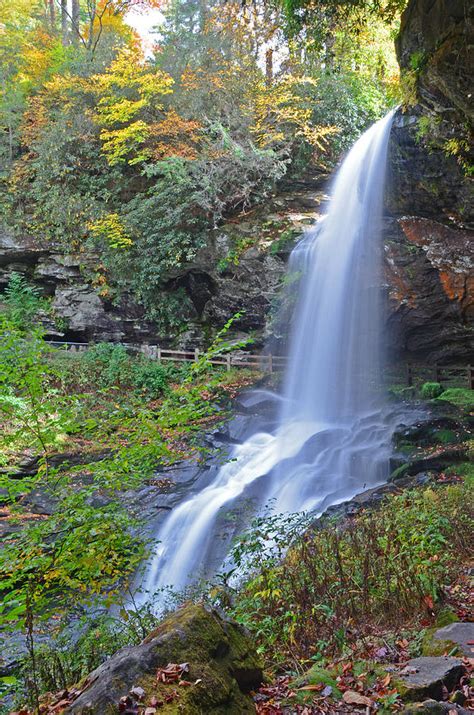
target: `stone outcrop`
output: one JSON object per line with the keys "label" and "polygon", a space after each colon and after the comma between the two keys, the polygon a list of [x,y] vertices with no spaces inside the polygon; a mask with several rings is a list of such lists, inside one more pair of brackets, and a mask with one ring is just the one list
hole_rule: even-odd
{"label": "stone outcrop", "polygon": [[15,236],[7,230],[0,228],[0,293],[7,285],[12,272],[23,274],[32,283],[38,286],[43,294],[51,299],[52,317],[45,321],[46,330],[51,339],[85,342],[92,341],[108,341],[141,342],[150,338],[154,332],[153,327],[144,320],[143,310],[126,296],[116,306],[100,296],[98,290],[85,278],[84,264],[93,262],[93,256],[66,254],[62,253],[59,247],[37,241],[27,236]]}
{"label": "stone outcrop", "polygon": [[51,298],[53,320],[47,323],[49,337],[76,341],[159,342],[162,346],[171,343],[185,347],[200,347],[238,311],[242,315],[233,327],[233,337],[243,337],[255,332],[258,338],[264,334],[267,320],[285,272],[287,258],[296,238],[317,218],[320,204],[326,196],[320,189],[325,177],[318,176],[300,187],[269,200],[265,206],[254,208],[247,217],[229,220],[210,233],[207,244],[190,263],[171,272],[163,287],[163,294],[181,296],[183,319],[187,330],[177,335],[170,336],[167,329],[158,324],[152,325],[145,320],[142,308],[126,295],[118,302],[111,302],[89,278],[94,275],[94,256],[89,254],[69,255],[62,253],[59,247],[40,243],[29,237],[18,237],[7,231],[0,231],[0,295],[13,271],[20,272],[40,288],[43,294]]}
{"label": "stone outcrop", "polygon": [[401,26],[396,45],[399,62],[402,70],[410,70],[417,74],[417,90],[420,103],[436,117],[453,125],[461,121],[474,118],[474,105],[472,99],[472,37],[474,10],[473,5],[465,0],[410,0],[402,18]]}
{"label": "stone outcrop", "polygon": [[474,350],[474,232],[445,225],[433,220],[418,216],[403,216],[397,219],[388,220],[386,224],[385,257],[385,276],[387,283],[387,324],[390,343],[390,352],[413,358],[419,358],[442,362],[456,361],[469,362]]}
{"label": "stone outcrop", "polygon": [[410,0],[403,15],[397,48],[402,73],[412,84],[413,98],[417,103],[395,117],[389,150],[387,191],[386,195],[385,260],[388,301],[388,324],[392,350],[407,358],[442,362],[469,361],[474,353],[474,221],[473,182],[466,169],[473,159],[469,141],[473,118],[472,85],[472,64],[469,58],[469,48],[472,44],[472,20],[467,3],[462,0]]}
{"label": "stone outcrop", "polygon": [[195,715],[200,712],[209,715],[242,715],[255,712],[255,707],[248,693],[263,681],[262,664],[255,653],[251,639],[239,625],[223,618],[218,612],[203,605],[188,605],[167,617],[139,646],[125,647],[88,676],[77,697],[63,712],[69,715],[106,715],[123,711],[136,712],[150,708],[150,712],[165,712],[170,714]]}

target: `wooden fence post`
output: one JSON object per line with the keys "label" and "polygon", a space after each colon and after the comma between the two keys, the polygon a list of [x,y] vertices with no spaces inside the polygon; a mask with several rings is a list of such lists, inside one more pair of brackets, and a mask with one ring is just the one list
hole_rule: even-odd
{"label": "wooden fence post", "polygon": [[159,346],[157,347],[156,358],[158,362],[161,362],[161,347]]}
{"label": "wooden fence post", "polygon": [[229,352],[226,357],[226,367],[227,371],[230,371],[231,369],[231,355]]}
{"label": "wooden fence post", "polygon": [[413,385],[413,377],[412,368],[410,364],[408,362],[407,367],[407,375],[406,373],[407,381],[407,385],[410,387],[414,386]]}
{"label": "wooden fence post", "polygon": [[468,367],[468,384],[470,389],[474,390],[474,366],[470,365]]}
{"label": "wooden fence post", "polygon": [[194,353],[194,361],[197,362],[199,358],[199,349],[197,348],[195,348]]}
{"label": "wooden fence post", "polygon": [[437,363],[435,365],[435,382],[441,382],[442,378],[441,373],[441,371]]}

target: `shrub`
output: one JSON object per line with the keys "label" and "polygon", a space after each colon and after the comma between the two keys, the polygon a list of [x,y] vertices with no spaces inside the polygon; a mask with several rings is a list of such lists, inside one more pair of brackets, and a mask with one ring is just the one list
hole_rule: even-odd
{"label": "shrub", "polygon": [[159,362],[145,358],[141,358],[134,361],[132,368],[132,382],[134,387],[147,394],[151,397],[155,397],[164,394],[168,394],[170,390],[170,383],[185,378],[189,370],[188,366],[178,366],[169,364],[165,365]]}
{"label": "shrub", "polygon": [[425,399],[433,399],[438,397],[442,394],[444,390],[440,383],[434,382],[427,382],[422,385],[421,390],[421,396]]}
{"label": "shrub", "polygon": [[[308,528],[301,533],[304,522],[297,523],[281,516],[256,520],[251,531],[239,539],[234,554],[235,563],[248,574],[233,606],[233,615],[256,635],[262,651],[284,656],[289,652],[296,657],[314,657],[319,650],[339,651],[344,643],[358,637],[359,627],[371,624],[392,627],[426,613],[427,603],[435,602],[442,594],[443,585],[474,546],[469,525],[473,517],[472,485],[466,483],[434,489],[430,487],[387,498],[377,511],[364,512],[342,524],[327,522],[320,529]],[[281,552],[288,548],[286,558],[281,562]]]}

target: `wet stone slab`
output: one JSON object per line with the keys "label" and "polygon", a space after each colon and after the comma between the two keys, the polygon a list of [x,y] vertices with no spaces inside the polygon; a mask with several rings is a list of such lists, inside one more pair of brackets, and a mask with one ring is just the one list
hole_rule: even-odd
{"label": "wet stone slab", "polygon": [[452,642],[458,645],[463,654],[470,658],[474,658],[474,623],[468,623],[457,622],[448,625],[438,630],[434,633],[433,638],[439,640]]}

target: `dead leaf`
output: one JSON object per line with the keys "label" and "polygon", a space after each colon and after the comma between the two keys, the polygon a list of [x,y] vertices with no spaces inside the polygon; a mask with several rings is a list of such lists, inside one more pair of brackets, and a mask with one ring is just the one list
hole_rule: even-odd
{"label": "dead leaf", "polygon": [[157,712],[155,707],[147,707],[144,712],[144,715],[156,715],[156,711]]}
{"label": "dead leaf", "polygon": [[432,597],[429,595],[425,595],[423,598],[423,600],[425,604],[428,608],[429,610],[433,610],[434,606],[434,603]]}
{"label": "dead leaf", "polygon": [[346,690],[343,695],[343,701],[348,704],[358,705],[363,706],[370,707],[373,705],[373,701],[369,698],[355,691],[351,690]]}
{"label": "dead leaf", "polygon": [[322,690],[324,686],[323,684],[309,684],[298,688],[298,691],[316,691],[318,692]]}
{"label": "dead leaf", "polygon": [[143,688],[139,686],[133,686],[129,692],[130,694],[140,700],[142,700],[145,696],[145,692]]}
{"label": "dead leaf", "polygon": [[390,684],[391,678],[390,674],[389,673],[386,677],[385,676],[381,682],[382,687],[386,687]]}

